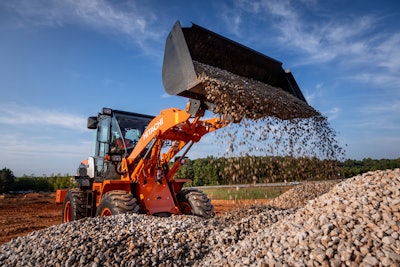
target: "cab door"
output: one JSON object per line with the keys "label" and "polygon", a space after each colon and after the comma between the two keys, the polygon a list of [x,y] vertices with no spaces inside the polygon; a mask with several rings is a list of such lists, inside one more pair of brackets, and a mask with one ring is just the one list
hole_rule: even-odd
{"label": "cab door", "polygon": [[100,118],[97,130],[97,136],[95,152],[95,176],[101,176],[105,173],[107,168],[105,163],[104,156],[109,152],[110,146],[110,127],[111,117],[109,116],[102,116]]}

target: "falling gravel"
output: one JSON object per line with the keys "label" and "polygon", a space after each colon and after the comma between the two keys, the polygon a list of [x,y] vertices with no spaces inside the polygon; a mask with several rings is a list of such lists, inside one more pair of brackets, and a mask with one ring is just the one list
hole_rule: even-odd
{"label": "falling gravel", "polygon": [[348,179],[335,185],[327,192],[323,189],[318,197],[295,209],[281,209],[270,206],[256,206],[228,213],[208,220],[190,216],[173,216],[169,218],[161,218],[143,215],[122,215],[99,218],[91,218],[63,224],[34,232],[26,236],[14,239],[0,247],[0,266],[7,266],[322,266],[398,266],[400,262],[400,241],[399,237],[400,217],[400,169],[371,172]]}
{"label": "falling gravel", "polygon": [[[233,182],[240,182],[239,178],[248,169],[241,168],[246,162],[248,156],[282,156],[287,157],[281,168],[291,164],[293,158],[319,159],[324,160],[325,166],[317,165],[305,168],[300,164],[294,171],[293,176],[306,178],[312,173],[320,173],[318,179],[336,179],[338,172],[334,162],[344,159],[345,150],[339,145],[336,132],[329,126],[328,119],[308,104],[280,88],[277,88],[261,82],[237,75],[219,68],[194,61],[194,65],[199,79],[202,83],[207,100],[213,104],[211,109],[214,113],[231,122],[228,126],[216,132],[214,139],[220,147],[222,152],[218,156],[230,159],[222,175],[232,177]],[[292,178],[272,175],[267,179],[271,182]],[[276,164],[271,161],[266,168],[273,170]],[[251,175],[258,176],[257,171]]]}

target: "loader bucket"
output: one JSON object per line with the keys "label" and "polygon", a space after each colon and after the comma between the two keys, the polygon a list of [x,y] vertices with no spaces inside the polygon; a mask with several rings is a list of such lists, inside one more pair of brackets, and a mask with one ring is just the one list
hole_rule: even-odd
{"label": "loader bucket", "polygon": [[197,79],[198,75],[195,70],[194,61],[198,62],[225,70],[237,75],[262,82],[276,88],[280,88],[291,94],[306,103],[306,101],[292,74],[283,70],[282,63],[274,59],[210,31],[197,25],[193,24],[192,27],[182,28],[178,20],[174,26],[166,40],[164,59],[162,71],[163,84],[167,93],[171,95],[177,95],[202,101],[206,101],[205,91],[201,82]]}

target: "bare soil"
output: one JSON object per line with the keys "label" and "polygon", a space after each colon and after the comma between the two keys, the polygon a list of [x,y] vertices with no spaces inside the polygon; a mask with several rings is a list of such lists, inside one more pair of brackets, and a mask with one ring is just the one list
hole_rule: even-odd
{"label": "bare soil", "polygon": [[55,203],[55,193],[42,193],[44,194],[33,193],[29,194],[25,194],[9,196],[10,195],[1,196],[0,201],[0,212],[1,216],[0,221],[0,244],[7,242],[16,237],[25,235],[30,232],[61,223],[61,206],[57,206]]}
{"label": "bare soil", "polygon": [[[0,195],[0,245],[9,241],[13,238],[26,235],[33,231],[56,225],[61,223],[61,213],[62,205],[55,204],[55,193],[28,193],[30,194],[12,195]],[[265,203],[270,200],[265,199],[260,200],[212,200],[215,210],[217,216],[222,213],[255,204]]]}

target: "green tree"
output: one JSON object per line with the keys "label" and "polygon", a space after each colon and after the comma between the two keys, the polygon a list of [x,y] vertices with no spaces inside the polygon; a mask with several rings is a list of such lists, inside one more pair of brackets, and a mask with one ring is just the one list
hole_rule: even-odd
{"label": "green tree", "polygon": [[40,191],[45,192],[52,191],[53,189],[49,182],[49,179],[45,177],[36,177],[34,183],[35,187],[35,191]]}
{"label": "green tree", "polygon": [[35,178],[31,177],[27,177],[26,176],[18,178],[17,177],[15,185],[15,189],[19,191],[31,191],[29,190],[35,191]]}
{"label": "green tree", "polygon": [[0,193],[6,193],[10,191],[13,187],[15,182],[15,177],[13,173],[10,169],[6,168],[3,168],[0,172]]}
{"label": "green tree", "polygon": [[206,157],[208,158],[197,159],[194,161],[193,166],[193,185],[196,186],[210,185],[214,185],[218,184],[218,171],[215,167],[214,162],[214,158],[212,157]]}

